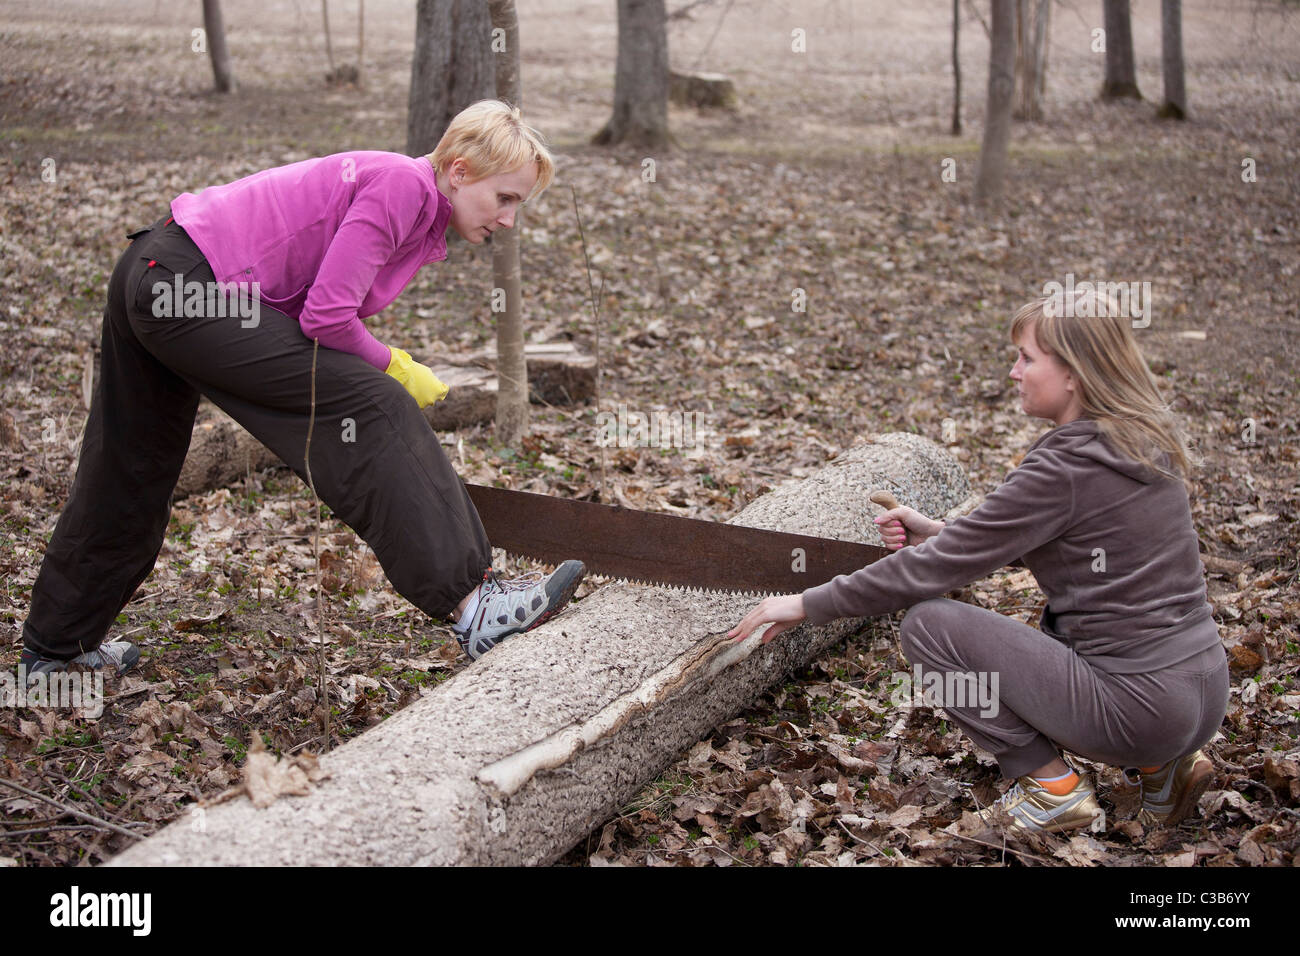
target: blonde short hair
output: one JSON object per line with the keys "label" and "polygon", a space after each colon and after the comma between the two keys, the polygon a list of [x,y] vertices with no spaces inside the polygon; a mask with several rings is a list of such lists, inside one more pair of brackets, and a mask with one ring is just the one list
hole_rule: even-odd
{"label": "blonde short hair", "polygon": [[457,157],[464,159],[468,167],[470,183],[498,173],[513,171],[533,161],[538,167],[538,180],[526,200],[540,195],[554,180],[554,160],[540,133],[522,122],[519,110],[499,100],[482,100],[469,106],[454,117],[435,149],[428,157],[437,171],[444,172]]}
{"label": "blonde short hair", "polygon": [[1079,291],[1065,309],[1060,300],[1047,295],[1022,306],[1012,317],[1009,336],[1017,345],[1031,327],[1038,346],[1072,372],[1079,386],[1083,417],[1095,420],[1101,433],[1117,452],[1159,473],[1185,480],[1194,462],[1186,436],[1140,352],[1128,319],[1112,298]]}

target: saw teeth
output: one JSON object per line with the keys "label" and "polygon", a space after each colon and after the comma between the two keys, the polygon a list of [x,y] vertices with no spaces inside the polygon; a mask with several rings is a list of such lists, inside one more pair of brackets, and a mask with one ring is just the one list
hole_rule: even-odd
{"label": "saw teeth", "polygon": [[[699,585],[662,583],[640,578],[632,578],[602,569],[599,565],[586,562],[589,576],[641,586],[667,589],[680,592],[704,595],[713,594],[754,597],[759,599],[778,593],[770,590],[749,589],[743,590],[731,588],[710,588]],[[548,558],[513,549],[502,549],[509,557],[536,562],[549,567],[557,567],[558,563]]]}

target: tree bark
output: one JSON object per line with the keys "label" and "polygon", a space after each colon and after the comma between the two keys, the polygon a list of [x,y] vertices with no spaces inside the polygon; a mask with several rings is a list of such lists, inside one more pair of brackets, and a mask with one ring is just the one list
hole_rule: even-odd
{"label": "tree bark", "polygon": [[[528,385],[522,316],[520,248],[519,238],[523,209],[516,213],[515,225],[507,230],[498,230],[492,237],[494,287],[504,290],[505,310],[497,315],[497,339],[499,388],[496,411],[497,438],[507,447],[516,447],[527,428],[529,416]],[[494,53],[496,97],[514,107],[521,106],[520,58],[518,21],[514,0],[489,0],[492,28],[503,31],[505,50]]]}
{"label": "tree bark", "polygon": [[1130,7],[1130,0],[1104,0],[1105,56],[1105,78],[1100,97],[1105,100],[1123,98],[1142,99],[1136,82],[1134,50],[1132,37]]}
{"label": "tree bark", "polygon": [[[190,812],[112,860],[108,865],[534,865],[554,862],[711,730],[748,706],[762,691],[861,628],[861,621],[841,620],[827,626],[802,625],[765,646],[756,638],[735,646],[724,635],[755,603],[753,597],[609,583],[534,631],[513,638],[405,709],[321,758],[320,767],[331,774],[303,796],[285,796],[261,810],[243,797]],[[884,487],[921,512],[943,518],[969,494],[962,468],[942,448],[918,435],[879,434],[803,481],[784,485],[745,508],[736,524],[876,543],[869,492]],[[887,618],[877,633],[891,633]]]}
{"label": "tree bark", "polygon": [[219,0],[203,0],[204,29],[214,76],[214,88],[217,93],[230,93],[235,89],[235,83],[224,28],[224,24]]}
{"label": "tree bark", "polygon": [[670,144],[667,117],[667,104],[670,86],[665,4],[664,0],[618,0],[618,44],[613,115],[608,123],[592,140],[597,145],[626,145],[646,149],[662,148]]}
{"label": "tree bark", "polygon": [[409,96],[407,154],[414,156],[431,153],[454,116],[473,102],[494,96],[495,70],[491,48],[491,23],[487,5],[481,0],[418,0],[416,34]]}
{"label": "tree bark", "polygon": [[1164,100],[1158,112],[1159,118],[1187,119],[1184,64],[1181,23],[1181,0],[1162,0],[1162,64],[1164,88]]}
{"label": "tree bark", "polygon": [[1015,85],[1014,68],[1015,47],[1014,38],[1014,0],[992,0],[992,17],[987,102],[984,132],[974,193],[976,202],[992,201],[1001,195],[1004,180],[1011,126],[1011,111]]}
{"label": "tree bark", "polygon": [[1016,103],[1013,117],[1019,120],[1036,121],[1043,119],[1042,100],[1046,74],[1047,42],[1051,0],[1016,0]]}

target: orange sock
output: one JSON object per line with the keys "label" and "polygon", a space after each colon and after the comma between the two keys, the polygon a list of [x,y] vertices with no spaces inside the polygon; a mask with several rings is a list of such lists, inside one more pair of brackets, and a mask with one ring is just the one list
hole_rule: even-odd
{"label": "orange sock", "polygon": [[1059,796],[1065,796],[1078,785],[1079,779],[1077,773],[1071,770],[1059,777],[1046,779],[1034,777],[1034,779],[1050,793]]}
{"label": "orange sock", "polygon": [[1143,773],[1153,773],[1158,771],[1162,769],[1164,765],[1159,765],[1152,767],[1139,767],[1138,770]]}

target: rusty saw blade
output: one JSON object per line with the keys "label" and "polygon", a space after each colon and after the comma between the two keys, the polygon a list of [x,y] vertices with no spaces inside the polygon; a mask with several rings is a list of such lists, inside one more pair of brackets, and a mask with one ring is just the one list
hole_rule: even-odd
{"label": "rusty saw blade", "polygon": [[798,534],[792,534],[472,484],[466,485],[492,544],[514,554],[553,564],[569,559],[583,560],[590,573],[640,582],[696,589],[753,593],[795,593],[826,582],[838,574],[851,573],[893,552],[881,547]]}

